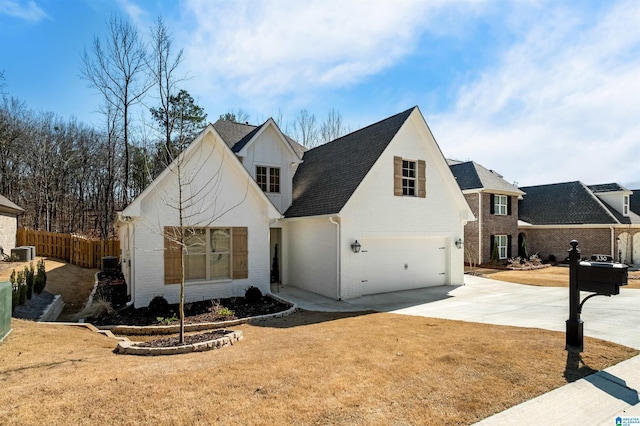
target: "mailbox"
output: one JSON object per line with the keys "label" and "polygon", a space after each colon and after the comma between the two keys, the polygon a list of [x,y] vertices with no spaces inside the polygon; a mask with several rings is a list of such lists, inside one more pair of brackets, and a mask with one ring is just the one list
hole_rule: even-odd
{"label": "mailbox", "polygon": [[584,291],[591,292],[602,295],[618,295],[620,286],[627,285],[627,265],[619,263],[602,262],[594,261],[580,261],[577,267],[577,286],[580,291]]}

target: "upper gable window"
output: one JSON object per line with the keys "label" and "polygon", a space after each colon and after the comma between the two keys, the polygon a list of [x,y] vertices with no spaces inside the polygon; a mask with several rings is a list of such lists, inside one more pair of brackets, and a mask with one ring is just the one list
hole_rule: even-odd
{"label": "upper gable window", "polygon": [[508,196],[504,195],[494,195],[493,206],[493,213],[497,215],[508,215]]}
{"label": "upper gable window", "polygon": [[399,157],[394,157],[394,195],[399,196],[404,196],[425,198],[426,194],[426,164],[424,160],[410,160]]}
{"label": "upper gable window", "polygon": [[406,196],[416,196],[416,161],[403,160],[402,163],[402,194]]}
{"label": "upper gable window", "polygon": [[256,181],[259,187],[266,193],[280,193],[280,168],[274,167],[260,166],[256,166]]}
{"label": "upper gable window", "polygon": [[624,195],[623,200],[623,214],[624,216],[628,216],[629,214],[629,197],[628,195]]}

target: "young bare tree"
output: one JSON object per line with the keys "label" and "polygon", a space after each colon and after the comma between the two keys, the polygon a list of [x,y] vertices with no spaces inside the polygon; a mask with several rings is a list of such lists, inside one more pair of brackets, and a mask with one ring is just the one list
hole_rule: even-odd
{"label": "young bare tree", "polygon": [[106,103],[117,110],[121,122],[124,147],[124,160],[122,202],[127,205],[129,197],[130,128],[131,110],[132,106],[139,103],[151,85],[145,73],[147,61],[147,55],[145,47],[139,36],[136,28],[127,21],[118,17],[111,17],[107,24],[107,34],[106,43],[102,43],[96,35],[90,50],[85,49],[81,57],[81,77],[89,82],[90,87],[97,89],[102,95]]}
{"label": "young bare tree", "polygon": [[209,242],[205,240],[206,233],[203,229],[211,226],[220,218],[242,204],[247,197],[249,186],[249,176],[246,183],[244,194],[236,194],[234,200],[223,200],[220,196],[223,185],[225,162],[225,150],[212,143],[201,143],[180,153],[167,168],[173,177],[174,184],[169,186],[170,190],[162,190],[157,187],[157,196],[163,207],[173,212],[177,220],[177,226],[164,226],[160,223],[152,224],[152,232],[162,235],[165,240],[164,250],[169,251],[179,263],[179,277],[180,291],[179,300],[180,342],[184,344],[184,317],[185,283],[187,276],[187,268],[185,260],[189,255],[203,250]]}

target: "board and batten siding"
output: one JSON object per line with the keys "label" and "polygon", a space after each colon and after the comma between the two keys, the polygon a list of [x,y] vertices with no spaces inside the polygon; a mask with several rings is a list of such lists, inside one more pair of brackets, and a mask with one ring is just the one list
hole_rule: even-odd
{"label": "board and batten siding", "polygon": [[256,177],[256,166],[276,167],[280,168],[280,193],[265,193],[277,209],[282,213],[292,204],[292,185],[293,173],[291,164],[299,159],[288,150],[273,127],[267,126],[264,130],[248,148],[245,155],[242,160],[243,164],[255,181]]}

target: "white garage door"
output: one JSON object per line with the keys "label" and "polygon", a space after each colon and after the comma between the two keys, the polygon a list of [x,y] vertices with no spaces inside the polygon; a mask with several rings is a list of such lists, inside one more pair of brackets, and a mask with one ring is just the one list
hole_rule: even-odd
{"label": "white garage door", "polygon": [[447,258],[446,239],[439,237],[431,238],[370,238],[362,240],[362,295],[442,285],[446,284]]}

